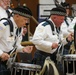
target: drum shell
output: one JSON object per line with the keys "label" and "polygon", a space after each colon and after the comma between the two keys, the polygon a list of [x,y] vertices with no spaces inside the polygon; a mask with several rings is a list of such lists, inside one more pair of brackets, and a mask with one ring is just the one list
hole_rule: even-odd
{"label": "drum shell", "polygon": [[64,75],[66,75],[66,73],[69,74],[73,74],[71,73],[76,74],[76,55],[71,54],[69,55],[64,55],[63,58],[63,65]]}
{"label": "drum shell", "polygon": [[[27,75],[31,75],[32,72],[33,74],[34,75],[37,71],[38,73],[41,69],[41,66],[39,65],[31,64],[25,63],[21,63],[15,62],[12,66],[12,75]],[[28,73],[30,72],[30,74]]]}

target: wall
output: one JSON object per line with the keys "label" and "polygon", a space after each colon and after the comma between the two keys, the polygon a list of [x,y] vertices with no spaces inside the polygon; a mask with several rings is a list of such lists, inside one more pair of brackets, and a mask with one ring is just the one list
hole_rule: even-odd
{"label": "wall", "polygon": [[[76,4],[76,0],[67,0],[65,1],[70,4],[71,7],[73,5],[71,4]],[[71,16],[72,14],[72,9],[70,14]]]}
{"label": "wall", "polygon": [[66,0],[44,0],[46,1],[42,0],[39,0],[39,4],[54,4],[54,1],[59,1],[60,4],[62,2],[60,1],[64,2]]}
{"label": "wall", "polygon": [[76,0],[66,0],[66,3],[67,1],[70,5],[75,4],[76,4]]}

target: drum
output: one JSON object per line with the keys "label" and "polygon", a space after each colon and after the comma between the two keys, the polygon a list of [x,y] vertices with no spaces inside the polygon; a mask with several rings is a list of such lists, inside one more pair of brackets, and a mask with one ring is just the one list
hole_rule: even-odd
{"label": "drum", "polygon": [[[18,62],[16,62],[12,65],[11,75],[17,75],[18,74],[18,75],[34,75],[41,70],[41,66],[40,65],[35,65],[36,64],[18,63]],[[28,71],[28,74],[25,72]],[[13,73],[13,72],[15,72]],[[14,70],[14,71],[13,71]],[[19,72],[19,73],[18,73]],[[26,73],[26,74],[25,73]]]}
{"label": "drum", "polygon": [[69,74],[74,75],[76,75],[76,55],[74,54],[67,54],[69,55],[64,55],[62,59],[63,59],[63,67],[64,75],[71,75]]}

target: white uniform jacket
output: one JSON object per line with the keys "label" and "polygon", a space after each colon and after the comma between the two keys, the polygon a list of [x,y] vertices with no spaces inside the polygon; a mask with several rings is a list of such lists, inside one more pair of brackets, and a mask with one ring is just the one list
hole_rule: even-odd
{"label": "white uniform jacket", "polygon": [[74,27],[76,24],[76,18],[75,16],[72,22],[71,21],[69,28],[67,29],[71,32],[74,32]]}
{"label": "white uniform jacket", "polygon": [[21,33],[17,36],[16,33],[16,29],[18,28],[16,24],[13,19],[14,18],[11,18],[13,22],[13,26],[14,24],[13,28],[14,28],[13,32],[13,36],[10,36],[10,29],[9,25],[7,25],[5,26],[1,20],[0,25],[0,55],[4,52],[8,52],[13,49],[13,46],[16,40],[15,36],[16,37],[17,37],[17,42],[16,45],[17,45],[17,49],[20,50],[24,47],[20,45],[22,44],[20,44],[22,39],[22,33]]}
{"label": "white uniform jacket", "polygon": [[[60,42],[60,38],[62,41],[63,44],[65,44],[67,43],[66,40],[63,38],[63,34],[60,32],[59,37],[58,37],[58,33],[56,32],[55,24],[52,22],[54,26],[54,30],[55,30],[54,32],[54,36],[52,32],[51,26],[49,24],[46,24],[46,22],[45,21],[39,24],[36,28],[33,38],[32,38],[32,42],[34,43],[37,49],[46,52],[46,53],[53,53],[55,50],[52,50],[51,46],[52,46],[52,43],[59,43]],[[48,19],[52,21],[51,19]],[[43,25],[45,23],[45,25]],[[64,41],[63,40],[64,40]]]}
{"label": "white uniform jacket", "polygon": [[[61,25],[61,30],[63,32],[64,36],[67,36],[70,32],[68,29],[71,25],[70,24],[71,23],[71,18],[68,17],[66,17],[66,22],[65,21],[62,23],[62,25]],[[68,22],[66,23],[66,22]],[[68,24],[67,24],[68,23]]]}
{"label": "white uniform jacket", "polygon": [[3,18],[7,18],[8,16],[5,9],[3,9],[0,5],[0,19]]}

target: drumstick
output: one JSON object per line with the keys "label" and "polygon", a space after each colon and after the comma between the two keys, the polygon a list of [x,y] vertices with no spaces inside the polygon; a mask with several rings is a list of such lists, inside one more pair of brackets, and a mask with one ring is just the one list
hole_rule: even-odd
{"label": "drumstick", "polygon": [[15,53],[16,56],[18,52],[17,51],[15,52],[11,54],[10,55],[11,58]]}
{"label": "drumstick", "polygon": [[[9,57],[13,56],[13,55],[18,53],[19,52],[15,52],[9,55],[11,56]],[[1,55],[0,57],[1,59]]]}

